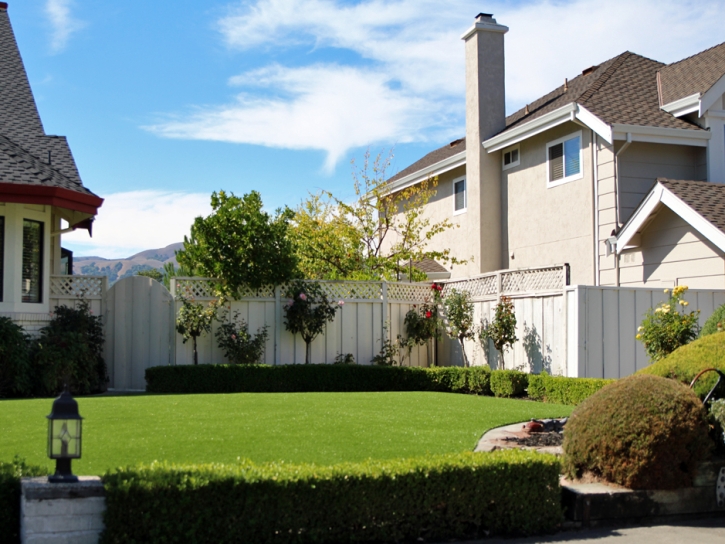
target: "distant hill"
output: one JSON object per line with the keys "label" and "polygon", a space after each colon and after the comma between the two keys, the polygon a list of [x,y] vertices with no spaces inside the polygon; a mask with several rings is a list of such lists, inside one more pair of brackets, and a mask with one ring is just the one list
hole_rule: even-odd
{"label": "distant hill", "polygon": [[73,273],[79,275],[104,275],[108,277],[109,283],[113,283],[122,278],[133,275],[142,270],[153,269],[162,269],[165,263],[170,262],[177,266],[175,252],[181,249],[183,245],[181,242],[169,245],[163,248],[143,251],[124,259],[107,259],[95,256],[73,256]]}

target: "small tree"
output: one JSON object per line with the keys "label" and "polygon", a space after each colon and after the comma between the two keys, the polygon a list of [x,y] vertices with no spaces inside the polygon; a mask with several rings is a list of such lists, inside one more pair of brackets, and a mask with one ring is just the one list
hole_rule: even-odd
{"label": "small tree", "polygon": [[444,287],[434,282],[431,286],[432,297],[427,297],[423,304],[418,305],[414,305],[412,309],[407,312],[404,319],[404,324],[406,335],[405,339],[399,339],[399,344],[407,348],[409,357],[413,347],[417,345],[426,345],[431,339],[440,337],[441,321],[438,308],[441,301],[441,292]]}
{"label": "small tree", "polygon": [[216,319],[218,309],[224,302],[219,299],[212,300],[206,306],[202,304],[186,298],[182,294],[177,297],[182,303],[182,307],[179,310],[176,322],[176,331],[183,336],[183,343],[190,339],[192,340],[193,348],[193,363],[197,366],[198,360],[197,339],[202,333],[210,333],[213,321]]}
{"label": "small tree", "polygon": [[310,364],[311,343],[323,330],[326,323],[333,320],[337,310],[343,305],[343,300],[336,303],[331,303],[318,282],[305,282],[301,280],[296,280],[290,284],[286,292],[286,297],[292,301],[284,307],[285,313],[285,325],[287,330],[294,334],[300,334],[306,345],[305,364]]}
{"label": "small tree", "polygon": [[239,317],[238,312],[235,312],[232,319],[226,322],[226,314],[223,318],[223,324],[219,326],[216,332],[216,336],[218,345],[232,364],[257,364],[263,356],[268,335],[268,326],[266,325],[258,329],[254,336],[249,332],[247,323]]}
{"label": "small tree", "polygon": [[468,292],[451,289],[450,293],[446,295],[444,301],[448,323],[448,335],[457,339],[460,345],[464,362],[464,366],[469,367],[469,362],[465,350],[464,340],[474,337],[475,333],[473,321],[473,312],[474,308]]}
{"label": "small tree", "polygon": [[[642,342],[651,362],[656,362],[675,350],[679,347],[688,343],[698,337],[700,328],[698,322],[699,310],[685,313],[684,309],[690,304],[683,298],[688,286],[679,286],[674,288],[668,301],[660,304],[654,309],[650,308],[647,312],[636,335],[636,339]],[[666,294],[670,293],[669,289],[663,289]],[[682,314],[678,310],[679,306],[683,309]]]}
{"label": "small tree", "polygon": [[217,286],[221,293],[234,296],[244,285],[256,289],[266,285],[278,285],[286,282],[296,275],[297,260],[292,243],[287,236],[289,221],[294,214],[290,209],[278,210],[273,217],[262,210],[263,205],[260,193],[253,191],[240,198],[222,191],[211,196],[212,214],[205,218],[198,217],[194,220],[189,237],[185,237],[183,249],[177,253],[177,261],[183,267],[220,280],[221,284]]}
{"label": "small tree", "polygon": [[479,340],[484,348],[490,339],[493,343],[495,348],[501,354],[502,368],[504,368],[503,354],[506,349],[510,348],[518,339],[515,334],[517,321],[515,315],[513,301],[508,297],[502,296],[500,302],[496,305],[494,319],[490,322],[486,319],[482,320],[479,335]]}

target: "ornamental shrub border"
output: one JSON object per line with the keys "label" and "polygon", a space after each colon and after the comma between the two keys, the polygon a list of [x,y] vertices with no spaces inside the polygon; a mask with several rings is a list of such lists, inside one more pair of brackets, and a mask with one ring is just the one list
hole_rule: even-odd
{"label": "ornamental shrub border", "polygon": [[544,402],[568,405],[577,405],[595,393],[608,384],[617,381],[612,379],[580,378],[556,377],[544,372],[539,375],[528,375],[528,395],[531,399]]}
{"label": "ornamental shrub border", "polygon": [[105,531],[100,539],[103,544],[127,542],[207,542],[304,543],[347,542],[440,541],[452,538],[474,538],[489,534],[538,534],[554,530],[562,521],[559,480],[560,462],[555,456],[510,450],[481,454],[469,453],[324,466],[277,463],[258,465],[245,460],[235,465],[176,465],[161,463],[124,468],[109,472],[103,477],[106,493]]}
{"label": "ornamental shrub border", "polygon": [[24,477],[44,476],[49,473],[45,467],[27,465],[24,460],[16,456],[15,460],[8,462],[0,461],[0,541],[11,544],[20,543],[20,479]]}

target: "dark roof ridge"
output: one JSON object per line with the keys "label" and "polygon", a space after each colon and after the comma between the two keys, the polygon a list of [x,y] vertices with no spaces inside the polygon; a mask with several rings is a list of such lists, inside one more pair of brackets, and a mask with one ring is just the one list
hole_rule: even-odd
{"label": "dark roof ridge", "polygon": [[576,100],[576,102],[585,102],[594,96],[615,73],[629,58],[636,54],[626,51],[614,58],[615,60],[607,68]]}
{"label": "dark roof ridge", "polygon": [[712,46],[706,49],[674,62],[668,64],[664,64],[664,66],[668,67],[676,65],[708,52],[718,47],[725,45],[725,41],[720,43]]}

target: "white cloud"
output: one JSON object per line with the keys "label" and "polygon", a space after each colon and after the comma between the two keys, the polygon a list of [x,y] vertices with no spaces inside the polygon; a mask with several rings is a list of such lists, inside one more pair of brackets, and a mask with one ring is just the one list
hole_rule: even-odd
{"label": "white cloud", "polygon": [[52,27],[51,42],[51,49],[55,52],[60,52],[65,48],[71,35],[85,26],[85,23],[74,18],[71,13],[71,8],[73,4],[73,0],[47,0],[45,7],[46,15]]}
{"label": "white cloud", "polygon": [[165,247],[170,244],[183,241],[184,235],[188,235],[194,219],[198,216],[207,216],[211,211],[209,194],[183,193],[154,190],[135,191],[115,193],[107,195],[93,226],[93,237],[89,239],[87,231],[79,230],[63,236],[63,245],[74,250],[76,255],[96,255],[108,258],[124,258],[143,250]]}
{"label": "white cloud", "polygon": [[[454,0],[444,3],[437,0],[365,0],[351,5],[334,0],[260,0],[235,4],[217,24],[225,43],[233,49],[278,55],[294,49],[305,51],[312,59],[319,49],[346,51],[346,62],[287,67],[273,64],[232,77],[229,83],[242,87],[243,92],[227,105],[201,108],[147,128],[162,136],[247,143],[293,149],[325,150],[329,170],[351,147],[442,139],[464,133],[464,53],[460,35],[471,25],[481,6],[472,0]],[[511,27],[506,37],[507,106],[509,113],[560,85],[565,77],[572,78],[585,68],[628,50],[670,63],[725,40],[721,22],[725,17],[725,0],[702,2],[671,0],[588,0],[520,2],[514,5],[500,0],[487,5],[500,23]]]}

